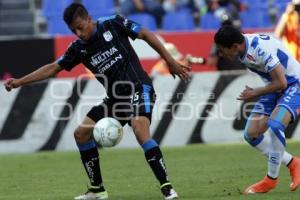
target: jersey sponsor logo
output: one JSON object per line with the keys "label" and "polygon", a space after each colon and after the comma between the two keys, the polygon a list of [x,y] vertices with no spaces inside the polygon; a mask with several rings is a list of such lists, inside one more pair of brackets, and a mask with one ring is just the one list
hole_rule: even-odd
{"label": "jersey sponsor logo", "polygon": [[87,54],[87,50],[84,49],[79,51],[83,54]]}
{"label": "jersey sponsor logo", "polygon": [[128,24],[128,19],[125,19],[123,22],[123,24],[126,28]]}
{"label": "jersey sponsor logo", "polygon": [[107,31],[103,33],[103,38],[104,36],[105,41],[109,42],[110,41],[113,39],[113,36],[110,31]]}
{"label": "jersey sponsor logo", "polygon": [[117,52],[119,51],[113,46],[112,48],[103,52],[100,52],[96,54],[91,57],[91,61],[90,64],[94,66],[92,67],[96,67],[97,66],[111,57]]}
{"label": "jersey sponsor logo", "polygon": [[273,59],[273,57],[271,55],[266,59],[265,64],[270,63]]}
{"label": "jersey sponsor logo", "polygon": [[107,70],[112,67],[115,63],[123,58],[121,54],[120,54],[117,56],[109,62],[99,69],[98,70],[99,73],[102,74]]}
{"label": "jersey sponsor logo", "polygon": [[258,56],[260,56],[260,57],[264,55],[266,53],[260,48],[259,47],[257,54],[258,52]]}
{"label": "jersey sponsor logo", "polygon": [[132,31],[137,32],[138,32],[139,26],[138,25],[133,23],[131,27]]}

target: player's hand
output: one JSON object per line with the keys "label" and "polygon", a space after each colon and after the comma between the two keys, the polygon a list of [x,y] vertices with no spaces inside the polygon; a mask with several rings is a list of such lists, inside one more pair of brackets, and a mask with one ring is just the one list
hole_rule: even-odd
{"label": "player's hand", "polygon": [[21,85],[18,79],[10,78],[12,79],[8,79],[4,84],[5,87],[7,91],[11,91],[13,88],[17,88],[21,86]]}
{"label": "player's hand", "polygon": [[179,63],[180,62],[175,61],[167,64],[169,65],[169,70],[174,79],[176,74],[181,80],[188,81],[189,79],[189,71],[191,71],[191,67],[189,66],[184,65]]}
{"label": "player's hand", "polygon": [[248,101],[254,99],[256,96],[257,98],[257,95],[255,89],[252,88],[248,86],[247,87],[246,85],[244,90],[237,99],[237,100]]}

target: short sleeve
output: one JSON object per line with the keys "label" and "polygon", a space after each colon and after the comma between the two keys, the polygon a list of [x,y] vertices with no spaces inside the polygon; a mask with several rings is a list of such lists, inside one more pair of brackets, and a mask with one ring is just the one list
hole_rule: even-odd
{"label": "short sleeve", "polygon": [[76,49],[75,44],[73,41],[69,46],[65,53],[55,62],[59,65],[64,69],[68,71],[71,71],[74,67],[80,63],[80,58],[77,50]]}
{"label": "short sleeve", "polygon": [[138,36],[140,32],[142,29],[141,25],[120,15],[116,15],[111,21],[114,27],[117,31],[122,31],[126,33],[131,39],[135,40]]}
{"label": "short sleeve", "polygon": [[273,55],[269,53],[270,54],[265,54],[267,55],[263,57],[263,61],[264,63],[266,72],[270,72],[279,64],[279,60],[278,57]]}

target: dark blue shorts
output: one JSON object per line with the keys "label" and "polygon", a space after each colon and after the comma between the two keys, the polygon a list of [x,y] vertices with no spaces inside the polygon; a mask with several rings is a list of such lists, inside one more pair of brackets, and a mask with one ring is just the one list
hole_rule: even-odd
{"label": "dark blue shorts", "polygon": [[111,117],[116,119],[120,121],[123,126],[128,122],[130,126],[130,122],[133,117],[142,116],[147,117],[151,123],[152,113],[156,97],[155,92],[152,86],[147,85],[143,85],[139,88],[137,88],[132,96],[124,96],[124,98],[105,98],[101,104],[93,107],[87,114],[87,116],[96,122],[105,117]]}

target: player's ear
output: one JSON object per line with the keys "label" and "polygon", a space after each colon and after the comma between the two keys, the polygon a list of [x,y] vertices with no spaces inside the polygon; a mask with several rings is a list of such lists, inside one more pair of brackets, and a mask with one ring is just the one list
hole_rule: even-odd
{"label": "player's ear", "polygon": [[237,43],[233,43],[231,47],[231,48],[235,49],[239,49],[239,44]]}
{"label": "player's ear", "polygon": [[88,22],[91,22],[92,20],[91,16],[89,14],[87,17]]}

